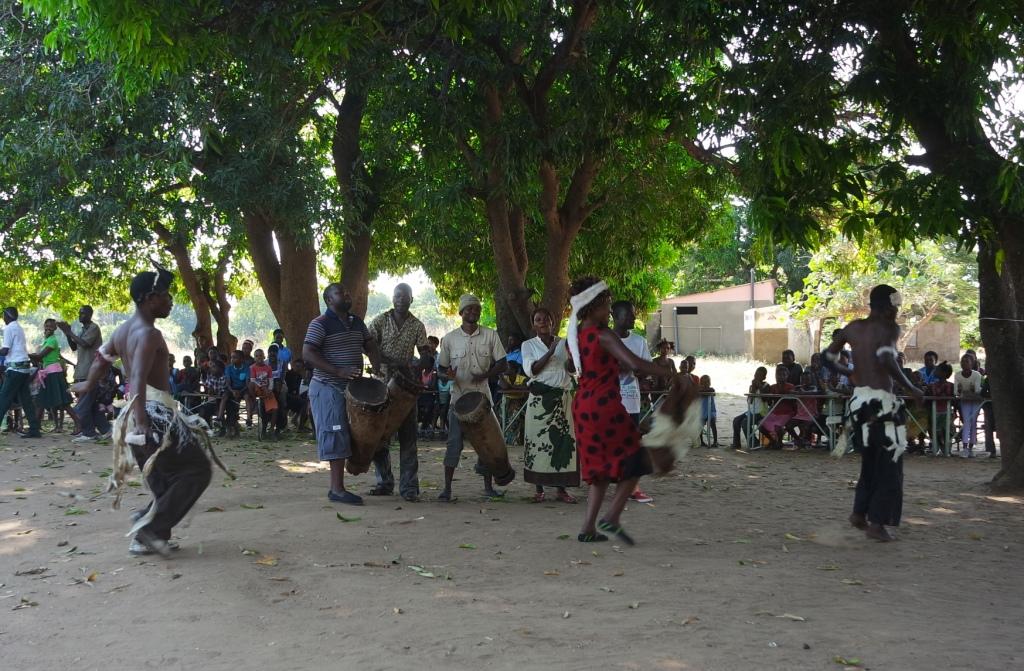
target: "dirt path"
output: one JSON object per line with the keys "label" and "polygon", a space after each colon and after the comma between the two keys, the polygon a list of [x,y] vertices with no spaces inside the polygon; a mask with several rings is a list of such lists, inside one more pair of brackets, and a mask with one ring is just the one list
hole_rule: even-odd
{"label": "dirt path", "polygon": [[[640,543],[634,548],[576,542],[582,506],[528,503],[529,488],[517,479],[503,503],[479,499],[480,480],[465,468],[458,473],[456,505],[369,498],[364,508],[341,507],[326,500],[326,477],[312,461],[316,450],[301,438],[273,445],[244,440],[223,444],[222,453],[241,476],[232,484],[216,474],[189,527],[178,530],[184,548],[170,561],[132,559],[126,554],[126,512],[147,500],[141,488],[128,497],[125,511],[112,512],[107,498],[94,499],[110,461],[108,447],[88,446],[74,454],[66,437],[29,441],[0,437],[0,638],[4,668],[13,669],[428,669],[844,669],[837,656],[872,669],[1006,669],[1024,666],[1018,632],[1024,617],[1024,586],[1018,578],[1024,550],[1024,498],[993,497],[981,486],[996,470],[993,461],[911,458],[906,465],[907,492],[899,543],[872,544],[844,525],[859,462],[815,453],[736,453],[723,449],[692,453],[680,474],[644,483],[655,504],[631,506],[623,520]],[[435,442],[420,447],[425,499],[436,496],[443,446]],[[351,483],[361,493],[372,485],[363,475]]]}

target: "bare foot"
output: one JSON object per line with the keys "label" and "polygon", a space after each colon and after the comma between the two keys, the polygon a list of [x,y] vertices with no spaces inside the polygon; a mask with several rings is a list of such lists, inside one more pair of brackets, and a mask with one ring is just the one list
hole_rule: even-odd
{"label": "bare foot", "polygon": [[852,513],[849,517],[849,521],[852,526],[858,529],[864,530],[868,527],[865,515],[860,513]]}
{"label": "bare foot", "polygon": [[866,537],[877,540],[881,542],[887,542],[894,541],[897,539],[888,532],[883,525],[877,524],[871,524],[866,531]]}

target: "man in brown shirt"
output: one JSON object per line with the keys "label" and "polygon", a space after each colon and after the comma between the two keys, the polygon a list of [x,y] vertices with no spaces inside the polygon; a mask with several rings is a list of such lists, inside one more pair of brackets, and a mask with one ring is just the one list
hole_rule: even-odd
{"label": "man in brown shirt", "polygon": [[[58,322],[57,326],[64,334],[72,350],[77,353],[77,361],[74,374],[74,383],[82,382],[86,380],[97,351],[103,342],[100,328],[92,319],[94,312],[91,306],[85,305],[80,308],[78,323],[73,326],[63,321]],[[72,442],[90,442],[110,433],[110,426],[105,414],[99,411],[98,387],[93,387],[90,392],[78,396],[75,410],[80,419],[81,435],[75,438]]]}
{"label": "man in brown shirt", "polygon": [[[374,318],[369,325],[369,331],[379,344],[383,371],[387,379],[398,373],[417,379],[411,372],[414,349],[418,349],[421,356],[428,353],[427,335],[424,324],[409,311],[414,298],[409,284],[401,283],[396,286],[393,293],[393,308]],[[419,494],[418,476],[417,413],[415,404],[397,432],[400,447],[399,464],[400,476],[399,491],[405,501],[416,501]],[[391,465],[389,445],[384,445],[374,457],[377,483],[368,494],[376,496],[393,494],[395,482]]]}

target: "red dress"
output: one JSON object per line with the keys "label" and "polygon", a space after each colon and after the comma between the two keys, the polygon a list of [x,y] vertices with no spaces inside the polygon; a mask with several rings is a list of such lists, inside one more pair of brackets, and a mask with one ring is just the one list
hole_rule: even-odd
{"label": "red dress", "polygon": [[640,442],[640,432],[622,404],[619,386],[619,366],[615,359],[600,346],[598,335],[601,327],[587,327],[579,332],[580,361],[582,371],[572,408],[582,479],[587,482],[600,481],[617,481],[640,476],[652,471]]}

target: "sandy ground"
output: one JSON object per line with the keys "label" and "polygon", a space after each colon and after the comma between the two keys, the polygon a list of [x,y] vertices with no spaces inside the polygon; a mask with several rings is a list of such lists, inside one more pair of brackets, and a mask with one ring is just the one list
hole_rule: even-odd
{"label": "sandy ground", "polygon": [[[108,447],[93,445],[73,451],[65,436],[29,441],[0,436],[0,642],[4,669],[442,669],[1010,669],[1024,665],[1019,633],[1024,614],[1024,586],[1019,579],[1024,549],[1024,498],[991,496],[984,486],[997,467],[989,459],[908,459],[904,519],[896,544],[873,544],[845,525],[858,459],[835,460],[819,452],[778,453],[699,450],[673,476],[643,483],[656,502],[630,505],[623,522],[639,541],[637,547],[576,542],[583,505],[528,503],[530,488],[517,478],[502,502],[480,498],[481,480],[463,468],[455,485],[457,504],[435,503],[444,446],[434,441],[420,446],[424,503],[369,497],[362,509],[328,503],[327,483],[308,438],[261,444],[245,433],[240,441],[221,443],[221,453],[241,477],[231,484],[217,473],[188,527],[178,529],[183,549],[170,561],[130,558],[126,551],[127,512],[146,501],[142,488],[133,490],[123,511],[112,511],[98,492],[110,460]],[[349,484],[364,493],[373,483],[365,474]],[[512,456],[521,473],[521,451]]]}

